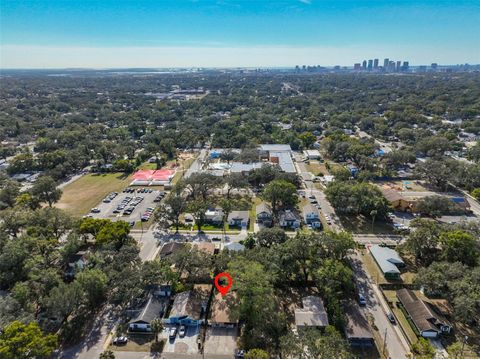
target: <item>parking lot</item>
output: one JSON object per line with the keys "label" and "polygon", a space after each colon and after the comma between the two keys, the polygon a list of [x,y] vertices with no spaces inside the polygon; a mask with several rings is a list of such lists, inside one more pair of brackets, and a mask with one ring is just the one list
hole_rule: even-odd
{"label": "parking lot", "polygon": [[123,220],[132,223],[141,221],[142,216],[145,222],[149,219],[149,215],[157,205],[163,192],[156,189],[141,187],[127,187],[124,191],[116,194],[113,192],[108,195],[94,208],[92,210],[89,215],[94,218],[104,218],[114,220]]}
{"label": "parking lot", "polygon": [[187,327],[186,335],[182,338],[179,337],[178,332],[175,339],[170,339],[168,335],[169,335],[170,326],[167,325],[161,335],[161,337],[166,339],[166,343],[163,349],[164,354],[165,353],[190,354],[194,354],[198,353],[198,347],[197,340],[199,332],[199,328],[195,327],[196,326]]}
{"label": "parking lot", "polygon": [[237,347],[236,343],[237,337],[237,328],[208,327],[206,333],[206,338],[205,342],[204,351],[205,355],[215,355],[213,354],[220,355],[234,355]]}

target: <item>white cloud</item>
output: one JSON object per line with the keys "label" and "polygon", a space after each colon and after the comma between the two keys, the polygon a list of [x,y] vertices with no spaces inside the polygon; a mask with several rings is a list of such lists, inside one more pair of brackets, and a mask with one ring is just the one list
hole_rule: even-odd
{"label": "white cloud", "polygon": [[68,67],[83,68],[168,67],[273,67],[292,66],[305,64],[330,66],[338,64],[352,66],[354,62],[359,62],[364,59],[388,57],[392,59],[407,60],[413,65],[426,64],[437,62],[442,64],[471,63],[480,63],[480,56],[477,50],[473,48],[468,50],[451,48],[417,47],[399,46],[395,44],[373,47],[360,45],[340,47],[303,47],[281,46],[231,47],[123,47],[52,47],[5,45],[0,47],[0,68],[63,68]]}
{"label": "white cloud", "polygon": [[311,4],[311,0],[298,0],[302,3],[307,4]]}

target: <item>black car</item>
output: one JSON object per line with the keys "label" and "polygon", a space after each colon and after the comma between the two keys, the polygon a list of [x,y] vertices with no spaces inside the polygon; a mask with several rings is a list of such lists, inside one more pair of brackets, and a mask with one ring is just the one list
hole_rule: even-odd
{"label": "black car", "polygon": [[394,316],[390,311],[387,315],[387,317],[392,324],[396,324],[396,320]]}

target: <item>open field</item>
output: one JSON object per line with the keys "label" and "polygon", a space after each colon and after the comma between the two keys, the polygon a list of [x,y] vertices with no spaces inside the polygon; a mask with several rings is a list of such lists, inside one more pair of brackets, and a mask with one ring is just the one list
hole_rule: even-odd
{"label": "open field", "polygon": [[362,216],[352,217],[354,216],[345,216],[339,215],[340,220],[345,230],[355,233],[362,234],[394,234],[394,229],[390,224],[377,220],[374,224],[372,229],[372,222],[368,219]]}
{"label": "open field", "polygon": [[65,210],[70,214],[74,216],[81,216],[90,212],[91,208],[95,207],[109,192],[120,192],[129,185],[132,180],[131,176],[126,176],[122,173],[108,173],[106,174],[88,174],[69,184],[63,190],[63,194],[61,199],[55,206]]}

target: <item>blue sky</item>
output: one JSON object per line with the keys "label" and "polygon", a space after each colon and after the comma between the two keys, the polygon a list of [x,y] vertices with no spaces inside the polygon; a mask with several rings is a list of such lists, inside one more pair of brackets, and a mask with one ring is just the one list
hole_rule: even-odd
{"label": "blue sky", "polygon": [[205,66],[292,66],[296,64],[350,65],[365,58],[385,58],[408,60],[414,64],[445,63],[480,63],[480,1],[378,1],[317,0],[261,1],[245,0],[241,1],[123,0],[3,0],[1,4],[0,23],[0,67],[146,67]]}

